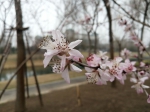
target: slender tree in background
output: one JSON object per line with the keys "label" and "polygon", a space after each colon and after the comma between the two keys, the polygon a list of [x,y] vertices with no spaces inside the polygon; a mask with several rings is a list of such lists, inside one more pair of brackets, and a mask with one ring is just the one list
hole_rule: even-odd
{"label": "slender tree in background", "polygon": [[[113,59],[114,59],[114,50],[113,39],[112,26],[112,22],[111,11],[110,7],[109,0],[103,0],[103,1],[105,5],[106,10],[109,23],[109,31],[108,29],[109,33],[109,39],[110,49],[109,50],[110,54],[110,58]],[[112,87],[116,87],[116,81],[115,79],[112,83]]]}
{"label": "slender tree in background", "polygon": [[[15,5],[16,19],[16,25],[17,41],[17,67],[26,59],[25,54],[25,47],[23,37],[23,32],[22,28],[23,30],[22,14],[21,5],[20,0],[14,0]],[[24,79],[25,66],[24,64],[18,72],[17,75],[17,88],[16,103],[16,109],[15,107],[16,112],[24,112],[25,110],[25,100]]]}
{"label": "slender tree in background", "polygon": [[[144,0],[145,2],[146,7],[145,7],[143,19],[143,23],[145,23],[147,17],[148,9],[150,2],[147,1],[149,0]],[[139,37],[141,37],[141,41],[143,41],[144,34],[144,30],[145,26],[146,25],[142,24],[141,32],[141,36]],[[141,60],[140,61],[144,60],[143,59],[143,55],[141,53],[140,56]]]}

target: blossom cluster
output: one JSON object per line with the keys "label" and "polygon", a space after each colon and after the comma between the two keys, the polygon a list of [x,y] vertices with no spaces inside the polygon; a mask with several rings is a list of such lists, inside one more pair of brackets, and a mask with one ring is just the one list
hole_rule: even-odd
{"label": "blossom cluster", "polygon": [[[135,88],[138,94],[145,92],[145,93],[147,96],[148,97],[147,102],[150,103],[150,96],[146,90],[148,88],[150,88],[149,86],[144,85],[145,80],[148,80],[150,78],[150,74],[149,65],[144,63],[144,62],[141,61],[136,68],[137,68],[136,71],[134,71],[131,75],[130,81],[136,84],[130,87],[133,88]],[[131,40],[138,49],[139,49],[141,55],[142,54],[143,54],[144,51],[146,51],[146,53],[150,56],[149,52],[146,49],[146,48],[142,42],[138,37],[138,36],[134,30],[132,25],[131,24],[126,21],[128,20],[122,19],[119,21],[119,25],[121,26],[125,26],[125,32],[129,33],[129,36]],[[125,48],[122,52],[122,56],[123,54],[127,59],[128,57],[131,52],[130,52],[126,49]],[[139,58],[141,57],[134,56],[134,57]]]}
{"label": "blossom cluster", "polygon": [[108,56],[106,56],[106,52],[99,51],[101,52],[97,55],[94,54],[88,57],[87,60],[87,64],[90,66],[94,66],[94,67],[98,66],[97,67],[96,69],[87,68],[86,66],[85,70],[86,69],[88,73],[86,73],[87,78],[89,82],[95,83],[99,85],[106,84],[107,84],[107,81],[110,81],[111,82],[115,80],[115,77],[119,82],[120,80],[120,83],[124,84],[124,80],[126,80],[126,75],[136,70],[135,66],[134,68],[135,62],[130,62],[130,60],[128,59],[125,60],[125,62],[123,62],[123,58],[121,57],[117,57],[114,59],[110,61],[109,59],[108,61]]}
{"label": "blossom cluster", "polygon": [[[109,82],[113,82],[116,78],[121,84],[124,84],[124,82],[127,78],[127,75],[131,75],[130,81],[134,83],[136,83],[130,88],[135,88],[138,94],[145,92],[148,97],[148,98],[147,102],[150,103],[150,99],[149,95],[146,90],[149,86],[144,85],[144,83],[150,76],[149,66],[142,62],[140,63],[140,67],[135,67],[136,62],[132,61],[131,62],[129,56],[133,56],[132,55],[130,51],[126,49],[122,50],[121,55],[123,57],[115,57],[114,59],[110,60],[106,52],[99,51],[99,53],[97,54],[92,54],[88,57],[86,59],[87,64],[85,64],[81,63],[81,58],[85,57],[81,54],[81,52],[73,48],[75,47],[83,41],[81,40],[77,40],[73,42],[69,43],[61,32],[57,30],[53,30],[55,31],[51,31],[51,36],[48,36],[43,39],[39,46],[42,49],[46,49],[44,56],[45,57],[43,61],[44,67],[48,66],[52,59],[54,63],[52,68],[54,73],[60,73],[62,77],[68,83],[70,83],[69,73],[69,69],[70,70],[77,72],[81,72],[82,70],[73,64],[78,64],[84,66],[86,71],[85,75],[89,83],[100,85],[106,85],[108,81]],[[128,23],[122,20],[120,23],[121,25],[125,25]],[[132,38],[134,41],[134,43],[138,42]],[[141,45],[139,48],[144,44],[139,44]],[[127,32],[127,27],[126,30]]]}
{"label": "blossom cluster", "polygon": [[142,54],[146,49],[146,48],[138,37],[138,36],[135,32],[133,28],[132,24],[128,23],[127,20],[124,19],[120,19],[119,24],[121,26],[125,26],[125,30],[124,28],[125,32],[129,33],[131,41],[133,42],[135,46],[139,48],[140,54]]}

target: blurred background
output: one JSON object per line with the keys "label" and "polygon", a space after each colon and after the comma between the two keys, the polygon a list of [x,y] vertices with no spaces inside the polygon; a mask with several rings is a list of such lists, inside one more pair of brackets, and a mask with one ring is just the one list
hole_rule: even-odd
{"label": "blurred background", "polygon": [[[59,30],[62,32],[69,42],[79,39],[83,40],[81,44],[76,47],[86,58],[81,60],[85,62],[89,54],[98,53],[99,50],[108,52],[110,59],[120,55],[121,51],[126,48],[133,52],[134,55],[139,55],[138,48],[134,45],[124,27],[118,24],[121,18],[126,20],[128,24],[132,25],[133,29],[146,47],[149,52],[150,48],[150,23],[149,25],[150,17],[150,0],[0,0],[0,93],[2,94],[0,98],[0,112],[9,112],[14,111],[18,112],[29,111],[37,111],[41,112],[52,111],[80,111],[91,112],[94,108],[94,111],[119,112],[133,111],[131,107],[138,105],[139,108],[134,108],[136,112],[142,112],[143,111],[148,112],[149,106],[146,102],[146,96],[137,96],[135,91],[130,90],[131,83],[127,80],[127,86],[122,86],[117,82],[115,82],[116,89],[111,88],[111,83],[104,87],[100,87],[95,85],[87,85],[84,73],[85,71],[78,73],[70,72],[72,89],[62,90],[60,91],[63,93],[62,98],[58,92],[50,94],[49,92],[55,90],[54,88],[60,89],[65,88],[71,88],[62,80],[61,75],[52,73],[52,69],[49,65],[47,68],[43,68],[44,50],[39,50],[38,46],[43,37],[50,35],[52,30]],[[128,94],[131,98],[133,106],[127,105],[123,108],[120,107],[129,103],[125,94]],[[143,56],[140,55],[144,61],[144,62],[149,63],[149,57],[144,52]],[[24,65],[20,67],[21,63],[25,60]],[[8,86],[6,86],[9,80],[12,80]],[[48,97],[53,100],[53,102],[48,101]],[[36,107],[40,105],[42,106],[36,110]],[[124,91],[120,95],[118,91]],[[49,93],[47,94],[42,97],[43,93]],[[133,58],[134,61],[140,61]],[[56,101],[58,96],[60,100]],[[30,97],[35,95],[38,97]],[[7,102],[14,100],[8,104]],[[37,103],[38,98],[40,103]],[[103,89],[103,92],[99,91]],[[104,95],[104,98],[100,97]],[[68,101],[64,100],[68,99]]]}

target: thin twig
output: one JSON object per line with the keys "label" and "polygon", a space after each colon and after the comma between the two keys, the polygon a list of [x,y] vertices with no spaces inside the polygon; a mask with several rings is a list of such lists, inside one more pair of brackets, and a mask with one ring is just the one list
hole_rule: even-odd
{"label": "thin twig", "polygon": [[10,79],[0,94],[0,100],[2,96],[9,85],[12,80],[16,75],[17,73],[24,64],[35,54],[41,49],[37,48],[33,53],[20,64],[20,66],[18,66],[18,67],[14,73],[14,74]]}
{"label": "thin twig", "polygon": [[141,24],[143,24],[148,27],[150,27],[150,25],[145,23],[146,22],[141,22],[141,21],[136,19],[128,12],[122,7],[120,6],[122,5],[118,4],[115,0],[112,0],[115,4],[121,8],[131,19]]}
{"label": "thin twig", "polygon": [[70,61],[75,63],[83,67],[86,67],[96,69],[100,68],[100,66],[93,67],[80,62],[74,61],[75,60],[70,60]]}
{"label": "thin twig", "polygon": [[[33,61],[32,56],[30,59],[32,67],[33,73],[34,76],[37,89],[40,102],[41,106],[43,106],[43,102],[41,93],[38,81],[36,74],[36,73]],[[31,52],[29,48],[29,44],[28,39],[26,34],[27,49],[30,56]]]}

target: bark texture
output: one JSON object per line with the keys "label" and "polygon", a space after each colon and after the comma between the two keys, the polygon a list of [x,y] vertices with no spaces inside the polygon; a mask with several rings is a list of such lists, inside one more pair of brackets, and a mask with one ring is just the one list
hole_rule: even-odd
{"label": "bark texture", "polygon": [[[17,40],[17,66],[18,68],[20,64],[26,59],[25,54],[25,47],[23,37],[23,30],[18,30],[23,28],[22,15],[21,5],[20,0],[14,0],[15,5],[16,19],[16,26],[17,30],[16,28]],[[25,65],[23,65],[20,69],[17,74],[17,88],[15,89],[17,89],[16,93],[17,91],[16,98],[16,106],[15,111],[18,112],[24,112],[25,110],[25,97],[24,82],[24,81]]]}

